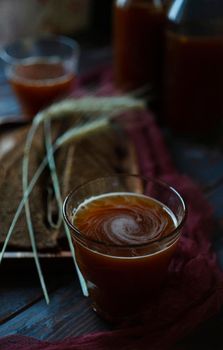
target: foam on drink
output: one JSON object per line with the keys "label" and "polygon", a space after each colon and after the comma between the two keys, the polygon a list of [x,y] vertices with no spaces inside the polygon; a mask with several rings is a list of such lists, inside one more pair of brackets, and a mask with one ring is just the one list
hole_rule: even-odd
{"label": "foam on drink", "polygon": [[103,242],[108,244],[123,245],[139,245],[166,236],[176,228],[177,222],[176,218],[169,208],[160,202],[150,197],[138,194],[124,192],[122,193],[115,193],[99,195],[86,200],[76,209],[74,214],[73,223],[85,237]]}

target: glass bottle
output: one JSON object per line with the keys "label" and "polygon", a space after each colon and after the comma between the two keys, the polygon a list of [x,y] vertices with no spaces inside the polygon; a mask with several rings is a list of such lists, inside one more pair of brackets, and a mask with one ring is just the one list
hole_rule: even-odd
{"label": "glass bottle", "polygon": [[114,7],[114,63],[115,81],[118,87],[124,90],[131,90],[146,85],[157,88],[160,82],[162,66],[163,48],[164,26],[165,20],[164,7],[161,0],[116,0]]}
{"label": "glass bottle", "polygon": [[167,15],[168,19],[166,38],[166,48],[164,90],[164,113],[168,124],[174,129],[182,133],[189,134],[203,135],[217,128],[223,118],[223,4],[222,0],[175,0],[170,7]]}

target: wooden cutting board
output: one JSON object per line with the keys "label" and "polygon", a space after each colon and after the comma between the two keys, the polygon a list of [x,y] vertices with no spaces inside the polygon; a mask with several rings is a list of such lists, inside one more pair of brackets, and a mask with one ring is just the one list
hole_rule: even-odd
{"label": "wooden cutting board", "polygon": [[[137,163],[134,148],[124,131],[117,125],[109,129],[90,136],[75,144],[73,143],[60,149],[55,155],[63,199],[68,194],[71,189],[88,180],[102,175],[121,172],[130,173],[137,173]],[[28,128],[24,127],[0,135],[0,201],[1,205],[0,216],[0,245],[2,245],[16,210],[22,197],[22,162],[25,140]],[[61,227],[53,227],[52,222],[56,224],[57,220],[58,210],[54,196],[49,171],[46,169],[32,192],[30,199],[30,204],[32,217],[37,245],[39,250],[44,251],[60,250],[61,243],[64,238],[64,229]],[[9,248],[14,250],[21,249],[30,250],[31,247],[24,212],[23,212],[17,223],[10,241]],[[45,154],[43,134],[41,128],[37,133],[34,140],[30,160],[30,176],[34,173]]]}

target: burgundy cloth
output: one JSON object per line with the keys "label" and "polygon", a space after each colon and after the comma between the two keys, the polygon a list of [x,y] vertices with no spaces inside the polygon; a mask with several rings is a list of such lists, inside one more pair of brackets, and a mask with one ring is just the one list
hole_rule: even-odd
{"label": "burgundy cloth", "polygon": [[[199,186],[186,176],[179,174],[175,168],[164,142],[163,137],[152,116],[149,112],[134,113],[130,112],[125,120],[127,121],[125,127],[136,148],[140,169],[142,174],[162,179],[175,187],[184,197],[188,206],[188,217],[179,242],[177,251],[170,265],[167,282],[151,306],[142,325],[105,332],[100,332],[52,343],[39,341],[28,337],[18,336],[11,336],[0,339],[0,350],[27,350],[31,349],[56,350],[81,349],[85,350],[124,349],[129,350],[142,349],[171,349],[176,342],[192,331],[204,321],[210,318],[219,311],[223,303],[223,275],[218,266],[211,244],[212,236],[214,232],[214,225],[211,208],[204,197]],[[113,92],[113,88],[107,81],[107,76],[100,93],[104,94]]]}

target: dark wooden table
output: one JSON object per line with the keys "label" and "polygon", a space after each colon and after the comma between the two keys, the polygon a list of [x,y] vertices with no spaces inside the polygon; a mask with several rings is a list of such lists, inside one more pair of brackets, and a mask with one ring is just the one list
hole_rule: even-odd
{"label": "dark wooden table", "polygon": [[[90,308],[88,299],[82,296],[76,273],[70,258],[59,258],[53,260],[41,259],[50,293],[50,304],[46,305],[39,283],[33,260],[28,258],[16,259],[4,259],[0,269],[0,337],[11,334],[21,334],[35,337],[40,339],[53,340],[62,339],[69,336],[74,336],[100,330],[112,328],[100,319],[95,314]],[[222,239],[223,229],[223,139],[219,136],[215,141],[199,143],[188,139],[172,139],[167,132],[166,138],[177,166],[180,170],[195,179],[203,188],[206,196],[214,208],[216,221],[218,222],[218,229],[213,243],[219,259],[220,264],[223,269],[223,243]],[[180,344],[180,348],[191,349],[223,349],[223,311],[213,319],[207,322],[198,330]],[[0,74],[0,124],[6,116],[9,122],[20,113],[18,105],[7,83],[1,65]],[[101,61],[106,59],[109,51],[101,49],[95,57],[95,52],[90,53],[92,60],[99,57]],[[82,65],[89,60],[89,52],[83,56]]]}

